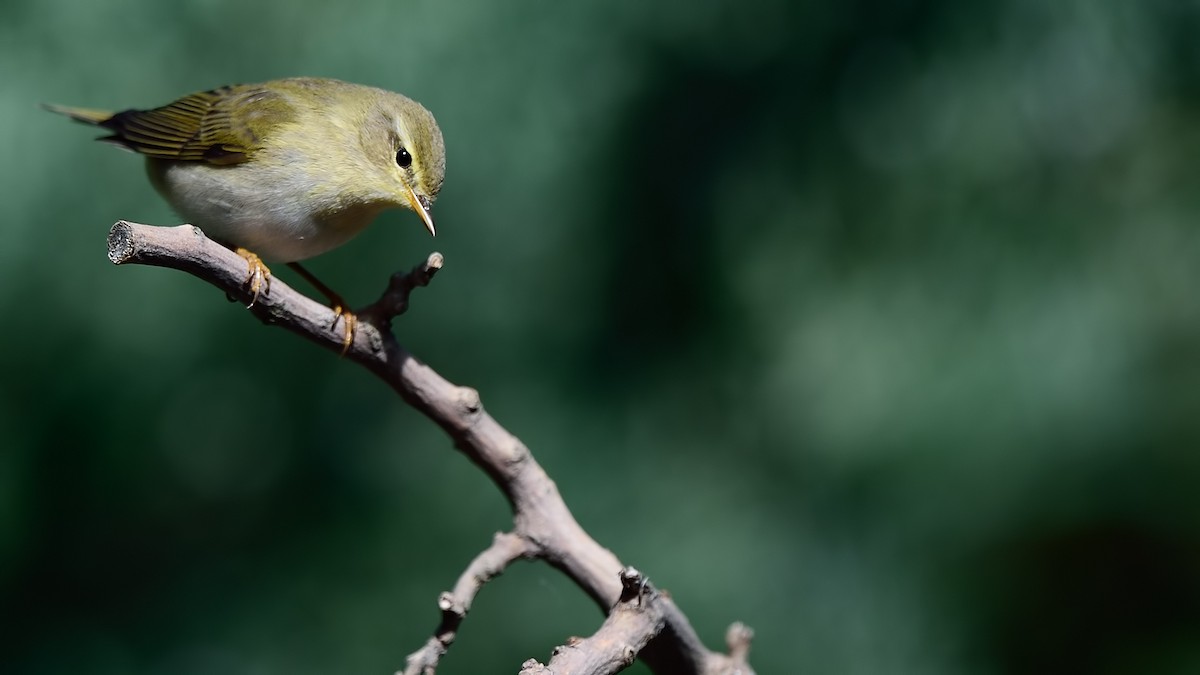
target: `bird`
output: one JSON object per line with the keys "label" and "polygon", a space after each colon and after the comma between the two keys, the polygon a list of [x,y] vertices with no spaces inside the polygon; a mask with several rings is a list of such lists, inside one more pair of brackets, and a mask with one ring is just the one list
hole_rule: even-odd
{"label": "bird", "polygon": [[353,341],[358,320],[343,299],[299,263],[340,246],[362,231],[385,209],[406,208],[416,212],[431,235],[436,234],[431,208],[442,187],[445,173],[445,148],[442,134],[432,114],[418,102],[395,92],[328,78],[296,77],[251,84],[236,84],[191,94],[160,107],[116,112],[48,104],[44,108],[108,132],[97,139],[143,155],[151,184],[180,216],[246,260],[250,307],[269,291],[271,275],[267,262],[287,264],[326,296],[335,315],[331,330],[343,319],[343,355]]}

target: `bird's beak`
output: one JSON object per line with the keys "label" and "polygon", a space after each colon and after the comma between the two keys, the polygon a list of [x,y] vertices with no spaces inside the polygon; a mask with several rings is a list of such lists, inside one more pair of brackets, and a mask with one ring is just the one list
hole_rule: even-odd
{"label": "bird's beak", "polygon": [[411,188],[406,188],[406,196],[413,210],[421,217],[426,228],[432,236],[436,236],[435,226],[430,212],[430,208],[427,201],[418,196]]}

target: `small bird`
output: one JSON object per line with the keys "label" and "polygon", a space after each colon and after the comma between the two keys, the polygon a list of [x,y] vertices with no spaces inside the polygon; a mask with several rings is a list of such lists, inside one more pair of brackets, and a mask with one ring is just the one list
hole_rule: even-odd
{"label": "small bird", "polygon": [[344,319],[343,353],[353,341],[357,319],[340,297],[297,263],[340,246],[365,228],[385,209],[404,206],[418,213],[431,235],[436,233],[430,209],[443,184],[446,157],[442,134],[431,113],[412,99],[389,91],[330,79],[290,78],[255,84],[232,85],[190,95],[156,109],[113,112],[53,105],[43,107],[112,134],[98,138],[146,156],[147,173],[154,187],[181,216],[246,259],[251,305],[269,289],[271,272],[262,260],[287,263],[327,297],[337,319]]}

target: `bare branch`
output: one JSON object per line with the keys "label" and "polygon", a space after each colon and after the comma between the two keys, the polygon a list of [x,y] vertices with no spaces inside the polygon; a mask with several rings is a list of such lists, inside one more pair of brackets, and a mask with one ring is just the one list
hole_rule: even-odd
{"label": "bare branch", "polygon": [[[485,411],[476,390],[452,384],[397,343],[387,320],[396,308],[406,307],[411,289],[425,284],[441,264],[440,256],[430,256],[426,263],[399,280],[394,276],[384,297],[369,308],[344,356],[370,370],[395,390],[401,398],[444,429],[460,451],[489,475],[510,503],[514,514],[514,535],[525,541],[539,556],[569,576],[606,613],[620,601],[622,588],[619,576],[622,566],[617,557],[590,537],[575,520],[553,482],[523,444]],[[180,269],[203,279],[244,304],[251,300],[244,286],[247,269],[245,259],[205,237],[199,229],[191,226],[164,228],[119,221],[109,233],[109,258],[116,264],[145,264]],[[714,675],[718,673],[752,674],[731,657],[707,651],[684,615],[664,593],[655,600],[663,615],[662,631],[638,654],[657,675]],[[334,312],[275,279],[249,311],[266,324],[278,325],[336,353],[341,353],[343,332],[335,329]],[[459,582],[451,601],[467,597]]]}
{"label": "bare branch", "polygon": [[544,666],[536,661],[526,661],[518,675],[612,675],[630,666],[645,646],[660,633],[665,623],[665,614],[655,601],[660,595],[639,572],[631,567],[621,570],[622,595],[598,631],[589,638],[574,638],[565,645],[556,648],[550,662]]}
{"label": "bare branch", "polygon": [[378,323],[384,323],[406,312],[412,290],[418,287],[423,287],[428,285],[436,272],[442,268],[444,261],[442,254],[435,252],[430,254],[425,263],[406,273],[398,272],[392,275],[386,288],[380,299],[357,313]]}
{"label": "bare branch", "polygon": [[[645,649],[682,617],[677,608],[667,595],[658,591],[642,574],[632,567],[625,567],[620,574],[622,589],[620,598],[599,630],[588,639],[574,638],[555,650],[550,663],[543,665],[534,660],[525,661],[519,675],[610,675],[631,666],[636,656],[645,656]],[[746,662],[752,631],[739,623],[735,623],[726,634],[731,656],[709,653],[703,670],[695,671],[709,675],[753,675],[753,671]],[[697,651],[708,653],[701,644]]]}
{"label": "bare branch", "polygon": [[431,675],[435,672],[440,660],[457,635],[458,628],[469,610],[475,596],[485,583],[503,572],[510,564],[523,557],[530,557],[536,554],[536,549],[524,538],[511,533],[497,533],[491,546],[477,556],[458,579],[453,591],[441,593],[437,603],[442,614],[441,622],[433,635],[422,648],[408,656],[405,668],[401,675]]}

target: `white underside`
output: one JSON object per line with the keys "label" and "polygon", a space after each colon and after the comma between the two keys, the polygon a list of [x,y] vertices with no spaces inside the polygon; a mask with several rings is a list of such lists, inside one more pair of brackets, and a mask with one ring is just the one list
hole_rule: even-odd
{"label": "white underside", "polygon": [[269,262],[293,262],[313,257],[341,245],[360,232],[376,217],[381,209],[364,207],[338,209],[314,202],[312,186],[286,184],[296,175],[272,176],[246,165],[216,166],[194,163],[164,163],[151,160],[148,169],[155,186],[182,218],[202,229],[209,237],[230,246],[248,249]]}

